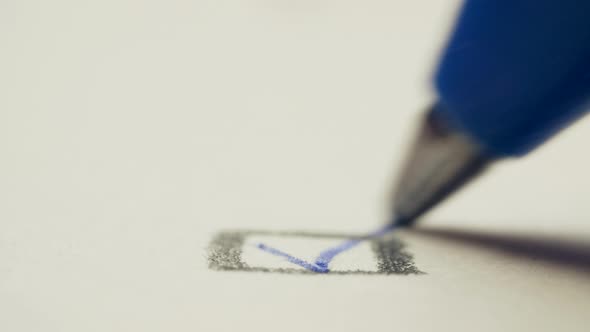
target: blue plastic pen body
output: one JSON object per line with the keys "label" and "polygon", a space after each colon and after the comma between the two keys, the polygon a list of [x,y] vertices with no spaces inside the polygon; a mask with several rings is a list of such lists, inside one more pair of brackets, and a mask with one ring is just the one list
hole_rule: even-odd
{"label": "blue plastic pen body", "polygon": [[488,154],[496,157],[517,156],[525,154],[543,142],[564,127],[587,112],[590,100],[590,1],[562,0],[466,0],[453,33],[443,54],[434,79],[440,101],[435,112],[441,114],[483,146]]}

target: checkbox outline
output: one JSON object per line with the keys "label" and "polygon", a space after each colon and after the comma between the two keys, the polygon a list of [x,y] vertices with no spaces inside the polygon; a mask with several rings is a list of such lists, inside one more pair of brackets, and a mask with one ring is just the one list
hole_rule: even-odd
{"label": "checkbox outline", "polygon": [[[227,230],[217,233],[212,239],[208,248],[208,264],[210,269],[220,271],[235,271],[295,274],[317,275],[318,273],[309,270],[298,268],[269,268],[257,266],[251,266],[242,260],[243,245],[249,236],[266,236],[312,238],[333,239],[339,239],[343,240],[359,238],[359,235],[339,233],[328,233],[297,231],[237,230]],[[420,275],[425,273],[417,268],[412,254],[406,250],[407,245],[394,234],[367,240],[377,261],[377,271],[358,270],[332,271],[326,274],[339,275]]]}

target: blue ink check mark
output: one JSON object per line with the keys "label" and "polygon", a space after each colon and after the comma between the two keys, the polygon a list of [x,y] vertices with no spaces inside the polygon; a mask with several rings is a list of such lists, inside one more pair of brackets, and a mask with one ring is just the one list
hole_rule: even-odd
{"label": "blue ink check mark", "polygon": [[274,248],[262,243],[257,243],[257,248],[276,256],[286,258],[289,262],[302,267],[313,272],[320,273],[329,273],[329,264],[333,259],[334,257],[343,252],[353,248],[363,241],[381,236],[393,230],[396,227],[393,225],[389,225],[381,229],[368,235],[353,239],[347,240],[336,246],[332,247],[320,252],[320,253],[313,263],[304,260],[291,255],[278,249]]}

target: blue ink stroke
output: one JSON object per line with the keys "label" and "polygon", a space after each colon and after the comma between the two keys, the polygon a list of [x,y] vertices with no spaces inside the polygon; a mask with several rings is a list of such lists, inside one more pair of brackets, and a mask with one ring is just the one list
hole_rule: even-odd
{"label": "blue ink stroke", "polygon": [[308,270],[319,273],[326,273],[330,271],[326,268],[321,267],[313,263],[310,263],[302,259],[297,258],[275,248],[266,245],[262,243],[257,244],[257,246],[260,249],[274,255],[286,258],[289,262],[300,266]]}
{"label": "blue ink stroke", "polygon": [[296,257],[277,249],[262,243],[257,244],[257,248],[258,248],[273,255],[285,258],[291,263],[298,265],[310,271],[318,273],[329,273],[329,264],[334,258],[336,256],[343,252],[353,248],[363,241],[375,238],[382,236],[391,231],[395,228],[395,225],[389,225],[385,227],[367,235],[345,241],[338,245],[327,249],[321,252],[313,263],[307,262],[307,261]]}

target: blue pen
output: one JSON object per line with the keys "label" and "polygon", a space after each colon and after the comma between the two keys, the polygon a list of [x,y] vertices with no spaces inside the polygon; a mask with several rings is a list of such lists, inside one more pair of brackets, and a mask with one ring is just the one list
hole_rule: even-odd
{"label": "blue pen", "polygon": [[590,105],[590,1],[565,0],[466,0],[455,27],[441,58],[433,80],[439,99],[428,111],[408,156],[394,194],[395,222],[400,225],[408,225],[483,171],[492,163],[503,158],[523,156],[586,113]]}

